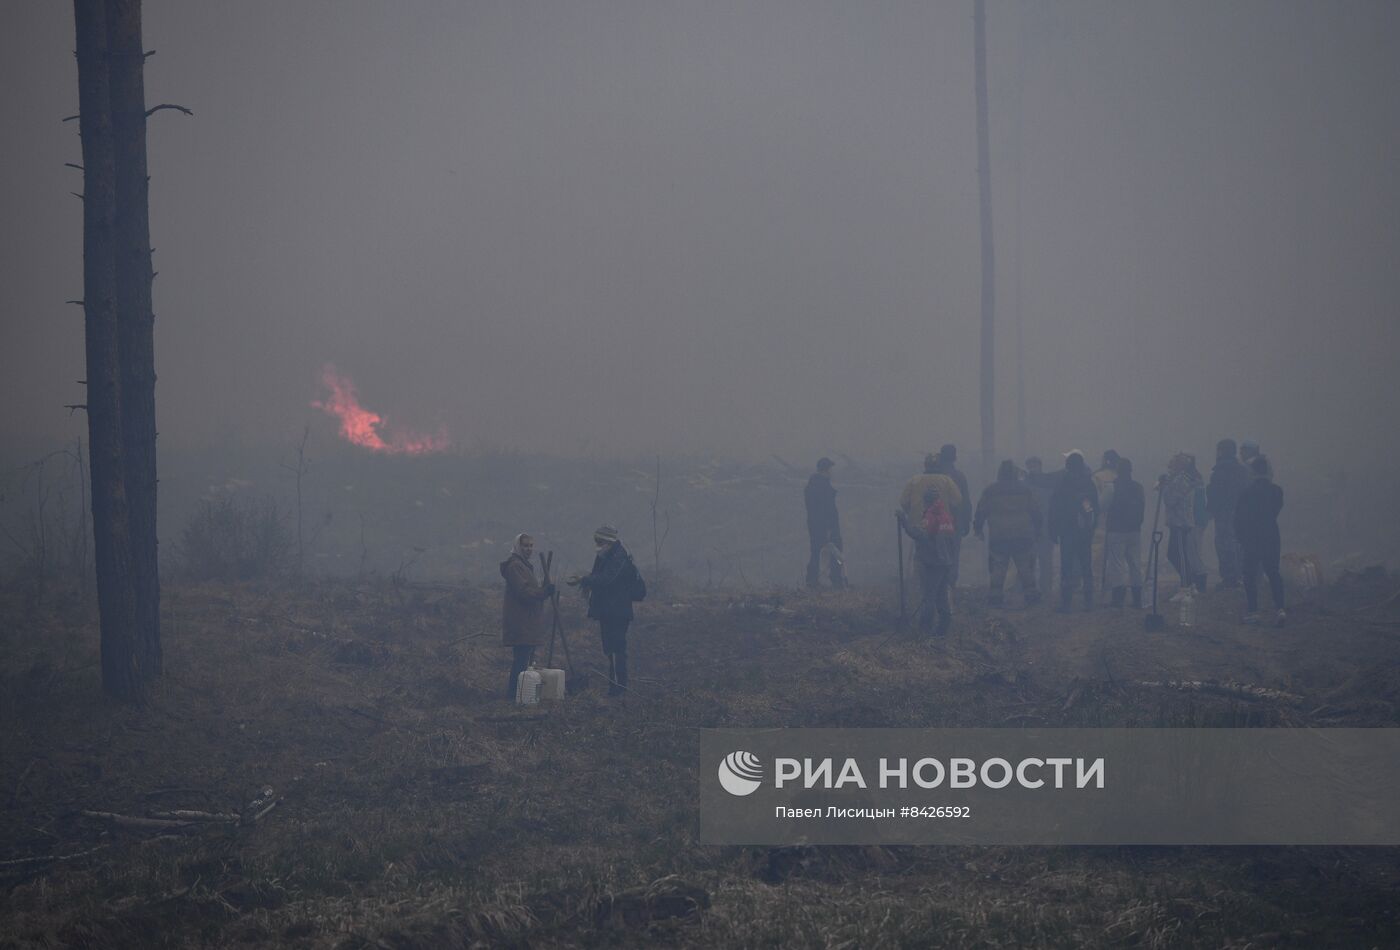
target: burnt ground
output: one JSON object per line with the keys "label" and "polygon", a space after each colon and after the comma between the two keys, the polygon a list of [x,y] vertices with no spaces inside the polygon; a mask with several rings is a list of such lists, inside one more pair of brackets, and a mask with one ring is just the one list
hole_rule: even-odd
{"label": "burnt ground", "polygon": [[[273,587],[169,586],[163,600],[167,673],[140,709],[102,699],[91,605],[33,610],[16,597],[0,603],[0,800],[0,947],[213,945],[339,947],[647,945],[810,946],[1392,946],[1400,944],[1400,850],[1384,848],[719,848],[696,844],[696,728],[719,726],[1400,726],[1400,611],[1393,577],[1347,574],[1281,629],[1239,626],[1237,596],[1210,594],[1194,627],[1146,635],[1137,614],[986,610],[975,592],[961,592],[955,637],[938,649],[899,636],[891,591],[832,593],[654,590],[633,629],[635,694],[624,704],[603,699],[595,685],[543,709],[518,709],[501,700],[507,659],[497,643],[497,589],[324,581]],[[574,600],[564,601],[577,666],[598,669],[603,657]]]}

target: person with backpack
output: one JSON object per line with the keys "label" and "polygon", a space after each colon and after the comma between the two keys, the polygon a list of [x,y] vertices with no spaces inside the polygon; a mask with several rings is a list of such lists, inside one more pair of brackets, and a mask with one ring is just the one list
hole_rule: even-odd
{"label": "person with backpack", "polygon": [[[921,599],[917,612],[918,628],[928,636],[945,636],[951,624],[950,575],[954,556],[956,532],[955,520],[942,499],[940,490],[931,484],[922,493],[923,513],[917,522],[902,507],[895,512],[900,528],[915,542],[914,563],[920,581]],[[936,611],[938,619],[936,629],[933,618]]]}
{"label": "person with backpack", "polygon": [[599,621],[603,651],[609,659],[609,696],[625,695],[628,689],[627,630],[634,617],[633,602],[643,600],[646,594],[645,583],[632,558],[622,544],[616,527],[605,524],[594,532],[596,554],[591,572],[575,581],[588,598],[588,617]]}
{"label": "person with backpack", "polygon": [[535,650],[543,642],[544,626],[544,604],[553,595],[555,588],[552,583],[541,584],[536,578],[531,560],[534,547],[533,537],[522,532],[516,536],[510,556],[500,564],[500,572],[506,583],[502,617],[502,643],[512,649],[512,665],[506,693],[508,699],[514,700],[519,676],[528,668]]}
{"label": "person with backpack", "polygon": [[1043,531],[1042,514],[1032,489],[1020,480],[1014,462],[1008,459],[1000,463],[997,480],[986,488],[977,504],[973,524],[974,533],[980,539],[984,539],[984,529],[989,532],[988,565],[990,576],[989,606],[1000,607],[1004,605],[1003,590],[1010,564],[1014,562],[1026,607],[1039,603],[1040,593],[1036,583],[1035,552],[1037,539]]}
{"label": "person with backpack", "polygon": [[1064,472],[1051,498],[1050,509],[1050,531],[1052,540],[1060,546],[1061,576],[1061,601],[1056,612],[1070,612],[1074,587],[1081,579],[1086,611],[1093,608],[1093,571],[1091,563],[1092,541],[1099,514],[1098,493],[1081,452],[1074,450],[1066,454]]}
{"label": "person with backpack", "polygon": [[949,582],[951,588],[956,588],[959,579],[960,555],[962,539],[970,533],[973,513],[973,502],[966,476],[956,465],[957,451],[955,445],[949,443],[941,446],[932,472],[944,475],[953,480],[959,492],[959,499],[945,498],[941,499],[954,517],[956,532],[953,542],[952,559]]}
{"label": "person with backpack", "polygon": [[1119,457],[1113,487],[1105,508],[1105,586],[1111,590],[1111,606],[1123,607],[1127,588],[1131,588],[1133,608],[1142,608],[1143,575],[1140,564],[1141,530],[1145,514],[1145,495],[1143,486],[1132,478],[1133,470],[1131,460]]}
{"label": "person with backpack", "polygon": [[1241,547],[1242,575],[1246,594],[1247,606],[1244,623],[1258,624],[1258,577],[1261,572],[1267,576],[1276,610],[1276,625],[1282,627],[1286,620],[1283,583],[1280,571],[1281,538],[1277,519],[1283,507],[1283,491],[1272,481],[1270,464],[1266,457],[1259,455],[1251,460],[1253,480],[1240,495],[1234,509],[1234,528]]}

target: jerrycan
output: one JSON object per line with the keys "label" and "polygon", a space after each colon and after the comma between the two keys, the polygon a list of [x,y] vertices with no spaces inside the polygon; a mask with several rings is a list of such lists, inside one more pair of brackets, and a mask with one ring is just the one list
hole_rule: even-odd
{"label": "jerrycan", "polygon": [[516,700],[517,705],[534,705],[540,702],[541,694],[542,678],[538,670],[531,668],[520,673],[517,683]]}
{"label": "jerrycan", "polygon": [[1194,625],[1195,615],[1195,596],[1190,587],[1184,589],[1180,601],[1179,626],[1190,627]]}
{"label": "jerrycan", "polygon": [[540,698],[544,700],[563,700],[565,696],[565,671],[561,669],[541,669],[537,671],[541,677]]}

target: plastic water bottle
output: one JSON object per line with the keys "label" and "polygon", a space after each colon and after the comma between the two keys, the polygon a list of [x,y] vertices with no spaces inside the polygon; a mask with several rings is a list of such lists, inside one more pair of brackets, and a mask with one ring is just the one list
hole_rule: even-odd
{"label": "plastic water bottle", "polygon": [[1180,601],[1179,626],[1186,627],[1190,627],[1194,625],[1195,602],[1194,594],[1190,588],[1185,588],[1181,594]]}
{"label": "plastic water bottle", "polygon": [[516,703],[520,705],[534,705],[540,702],[542,678],[539,672],[532,668],[524,671],[520,674],[517,682]]}

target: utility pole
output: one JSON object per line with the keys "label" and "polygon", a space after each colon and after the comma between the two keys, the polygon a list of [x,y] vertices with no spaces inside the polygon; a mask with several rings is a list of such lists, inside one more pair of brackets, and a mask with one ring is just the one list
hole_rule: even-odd
{"label": "utility pole", "polygon": [[994,265],[990,171],[985,0],[974,0],[977,134],[981,231],[981,344],[980,401],[982,471],[984,479],[991,476],[996,466],[995,452],[994,353]]}

